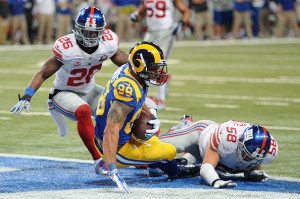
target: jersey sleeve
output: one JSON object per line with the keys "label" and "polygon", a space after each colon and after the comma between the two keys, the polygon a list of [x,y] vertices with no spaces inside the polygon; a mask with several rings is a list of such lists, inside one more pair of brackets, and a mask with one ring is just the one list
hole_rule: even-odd
{"label": "jersey sleeve", "polygon": [[102,38],[102,42],[106,45],[108,50],[107,54],[110,59],[115,53],[116,53],[119,48],[119,39],[116,33],[109,29],[106,29],[103,34],[101,40]]}
{"label": "jersey sleeve", "polygon": [[140,100],[141,98],[141,93],[140,89],[136,83],[132,80],[128,78],[123,77],[119,79],[118,79],[112,83],[113,88],[113,94],[114,98],[120,101],[129,106],[134,107],[135,107]]}
{"label": "jersey sleeve", "polygon": [[277,157],[278,153],[278,144],[274,137],[271,134],[271,145],[269,150],[265,158],[262,163],[264,164],[268,164],[270,163]]}
{"label": "jersey sleeve", "polygon": [[58,61],[63,62],[63,53],[62,46],[61,42],[57,39],[54,44],[52,48],[52,53]]}
{"label": "jersey sleeve", "polygon": [[228,123],[224,123],[220,125],[219,125],[217,129],[212,133],[210,143],[211,141],[211,145],[217,152],[218,150],[218,154],[224,154],[224,155],[233,153],[236,150],[238,142],[237,135],[237,128],[236,128],[233,126],[228,125]]}

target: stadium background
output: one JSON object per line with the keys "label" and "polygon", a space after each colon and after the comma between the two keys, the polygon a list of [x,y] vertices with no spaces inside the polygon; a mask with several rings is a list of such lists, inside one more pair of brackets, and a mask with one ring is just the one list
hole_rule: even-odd
{"label": "stadium background", "polygon": [[[279,145],[279,157],[271,164],[262,168],[273,177],[290,177],[294,183],[299,181],[300,175],[300,128],[299,124],[300,114],[300,66],[300,39],[268,39],[267,40],[237,41],[191,42],[177,42],[168,64],[172,78],[166,111],[157,113],[162,122],[162,133],[178,122],[182,114],[191,114],[194,120],[207,119],[223,122],[232,119],[260,124],[267,127],[277,140]],[[12,115],[8,112],[10,108],[17,100],[17,93],[22,93],[29,80],[51,53],[51,46],[6,46],[0,48],[0,137],[0,154],[23,154],[89,160],[89,155],[76,132],[76,124],[69,121],[70,133],[66,138],[60,138],[53,122],[47,111],[47,101],[48,91],[52,85],[53,77],[46,81],[34,97],[31,103],[31,112],[20,116]],[[291,191],[297,195],[281,195],[285,198],[299,198],[299,183],[292,186],[288,181],[284,184],[273,184],[262,183],[258,186],[246,184],[246,189],[240,182],[240,188],[221,193],[231,197],[238,193],[237,189],[254,190],[259,188],[268,190],[272,187],[296,187]],[[97,83],[104,86],[116,67],[111,63],[106,63],[103,68],[96,76]],[[70,193],[87,194],[93,198],[95,193],[101,193],[110,197],[109,188],[114,187],[109,183],[102,189],[93,190],[95,186],[89,192],[84,186]],[[0,185],[0,192],[6,193],[7,187],[11,187],[16,193],[20,191],[13,184],[14,179],[0,169],[2,175],[6,176]],[[143,178],[147,178],[146,174],[138,176],[133,186],[134,190],[142,188],[145,193],[150,193],[151,189]],[[98,179],[93,172],[93,168],[90,164],[79,171],[80,175]],[[190,193],[199,194],[211,194],[217,192],[208,189],[201,185],[196,193],[193,188]],[[161,195],[176,197],[181,194],[179,189],[170,196],[170,191],[161,189]],[[132,43],[121,43],[121,50],[128,51]],[[28,184],[33,179],[27,178],[21,179],[18,184],[22,189],[22,183]],[[161,184],[149,180],[152,187],[158,188]],[[10,164],[2,160],[0,167],[9,167]],[[47,172],[51,166],[45,166],[40,170]],[[199,179],[191,179],[187,182],[197,183]],[[42,183],[36,186],[44,192]],[[63,187],[68,183],[63,181],[62,184],[57,183]],[[277,196],[270,193],[265,198]],[[18,195],[30,197],[30,193]],[[155,96],[155,90],[151,90],[150,94]],[[0,197],[10,197],[9,195],[1,194]],[[177,188],[175,182],[170,188]],[[25,165],[33,167],[28,161]],[[145,182],[138,187],[139,181]],[[177,185],[185,185],[182,181]],[[26,166],[21,163],[18,167]],[[253,198],[259,196],[254,193]],[[198,187],[194,184],[192,188]],[[247,193],[242,191],[241,195]]]}

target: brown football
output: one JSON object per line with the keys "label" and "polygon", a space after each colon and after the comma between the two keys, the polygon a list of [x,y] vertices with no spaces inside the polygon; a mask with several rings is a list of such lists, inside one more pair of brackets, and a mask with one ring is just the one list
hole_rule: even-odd
{"label": "brown football", "polygon": [[147,122],[151,120],[151,117],[146,111],[142,110],[139,117],[133,124],[131,131],[133,135],[137,138],[142,140],[146,140],[145,138],[146,130],[152,128],[152,125],[148,124]]}

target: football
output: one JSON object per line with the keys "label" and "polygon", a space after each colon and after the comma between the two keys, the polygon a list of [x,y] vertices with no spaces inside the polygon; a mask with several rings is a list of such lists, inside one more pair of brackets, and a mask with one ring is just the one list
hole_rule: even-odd
{"label": "football", "polygon": [[147,129],[151,129],[152,127],[153,126],[147,123],[147,122],[151,120],[151,117],[146,111],[142,110],[139,117],[133,124],[131,131],[134,136],[134,138],[137,138],[141,140],[146,140],[145,134]]}

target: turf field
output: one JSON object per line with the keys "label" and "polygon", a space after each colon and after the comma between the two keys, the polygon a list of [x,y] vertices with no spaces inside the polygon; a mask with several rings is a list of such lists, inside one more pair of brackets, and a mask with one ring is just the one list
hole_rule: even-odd
{"label": "turf field", "polygon": [[[272,164],[264,167],[271,176],[282,176],[300,178],[300,50],[300,40],[285,40],[279,41],[266,40],[262,41],[250,41],[202,43],[192,42],[177,42],[167,67],[172,75],[166,109],[158,114],[162,122],[162,133],[176,123],[183,114],[191,114],[194,120],[209,119],[219,122],[224,122],[231,119],[260,124],[267,127],[279,144],[279,156]],[[69,121],[70,133],[66,138],[60,138],[57,133],[56,128],[47,110],[47,94],[52,84],[53,78],[47,80],[33,98],[31,104],[31,113],[18,116],[11,115],[8,111],[12,105],[17,102],[17,93],[22,92],[34,73],[40,68],[42,64],[51,54],[51,46],[13,47],[0,47],[0,147],[0,153],[38,155],[56,157],[80,159],[91,159],[76,132],[76,123]],[[97,83],[104,86],[116,67],[108,62],[96,76]],[[130,44],[121,44],[121,49],[128,52]],[[155,90],[151,89],[150,95],[155,95]]]}

